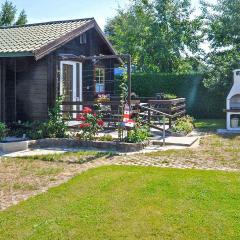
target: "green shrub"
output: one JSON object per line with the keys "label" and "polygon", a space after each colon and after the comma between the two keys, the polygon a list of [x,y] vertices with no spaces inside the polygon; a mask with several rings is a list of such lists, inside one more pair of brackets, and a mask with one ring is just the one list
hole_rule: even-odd
{"label": "green shrub", "polygon": [[112,135],[108,134],[105,135],[98,138],[99,141],[113,141],[113,139]]}
{"label": "green shrub", "polygon": [[172,129],[173,131],[178,133],[187,134],[193,131],[194,127],[194,119],[192,117],[188,116],[183,116],[185,117],[180,117],[182,118],[177,119]]}
{"label": "green shrub", "polygon": [[49,111],[49,119],[46,121],[37,121],[21,123],[21,124],[16,123],[14,127],[14,128],[11,129],[11,135],[16,135],[14,136],[22,137],[25,133],[28,138],[33,139],[54,138],[62,138],[67,137],[67,126],[64,120],[63,119],[61,112],[61,104],[62,100],[60,97],[56,102],[55,106],[51,109]]}
{"label": "green shrub", "polygon": [[166,93],[168,94],[164,94],[164,99],[167,100],[175,99],[178,97],[174,94],[170,94]]}
{"label": "green shrub", "polygon": [[2,141],[6,136],[7,128],[5,124],[1,122],[0,123],[0,140]]}
{"label": "green shrub", "polygon": [[150,131],[149,127],[142,125],[144,126],[142,126],[138,124],[136,124],[134,128],[132,130],[128,131],[128,136],[127,134],[126,142],[131,143],[140,143],[149,139],[150,135]]}
{"label": "green shrub", "polygon": [[175,95],[182,98],[186,98],[187,113],[195,117],[200,119],[207,118],[222,118],[225,116],[223,110],[225,107],[225,101],[227,92],[221,91],[211,91],[203,86],[203,74],[199,73],[180,74],[168,73],[135,73],[132,77],[132,91],[136,93],[140,97],[155,97],[157,93],[161,92]]}
{"label": "green shrub", "polygon": [[63,138],[67,136],[67,127],[66,123],[63,118],[61,110],[62,97],[59,97],[56,102],[55,106],[51,109],[49,111],[49,119],[47,122],[43,123],[42,127],[40,127],[40,132],[43,131],[43,135],[45,135],[45,137],[52,138]]}

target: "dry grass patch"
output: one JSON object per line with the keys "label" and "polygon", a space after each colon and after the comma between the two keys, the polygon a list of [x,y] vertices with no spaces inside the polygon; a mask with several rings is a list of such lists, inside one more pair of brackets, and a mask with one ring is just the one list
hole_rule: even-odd
{"label": "dry grass patch", "polygon": [[22,200],[26,199],[31,196],[45,191],[49,188],[60,184],[65,182],[85,169],[83,168],[81,164],[70,164],[70,161],[74,161],[74,163],[84,163],[91,160],[97,159],[101,159],[102,154],[92,153],[75,153],[74,155],[70,154],[52,155],[31,157],[25,158],[4,158],[0,159],[0,211]]}
{"label": "dry grass patch", "polygon": [[240,136],[223,136],[212,134],[213,135],[202,137],[198,148],[190,148],[183,150],[173,150],[163,151],[148,153],[140,155],[136,155],[120,157],[115,158],[119,164],[136,165],[152,166],[186,168],[210,169],[221,170],[240,170]]}
{"label": "dry grass patch", "polygon": [[180,162],[186,164],[194,165],[195,167],[218,168],[240,169],[240,136],[226,136],[212,135],[210,136],[202,137],[200,143],[200,147],[198,148],[182,150],[172,150],[164,152],[158,152],[145,154],[145,156],[156,159],[161,159],[162,161],[167,160],[171,162]]}

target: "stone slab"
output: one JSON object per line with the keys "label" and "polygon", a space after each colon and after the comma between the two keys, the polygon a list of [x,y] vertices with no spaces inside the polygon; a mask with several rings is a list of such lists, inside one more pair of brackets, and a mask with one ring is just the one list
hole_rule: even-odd
{"label": "stone slab", "polygon": [[4,153],[11,153],[21,151],[27,150],[28,148],[28,141],[20,141],[16,142],[1,142],[0,145],[0,151]]}
{"label": "stone slab", "polygon": [[235,130],[221,129],[217,129],[217,133],[220,134],[240,134],[240,130]]}
{"label": "stone slab", "polygon": [[[185,146],[189,147],[193,145],[195,142],[199,140],[199,137],[177,137],[167,136],[165,140],[165,144],[168,145]],[[152,143],[154,145],[162,145],[163,143],[163,139],[161,138],[157,140],[153,140]]]}

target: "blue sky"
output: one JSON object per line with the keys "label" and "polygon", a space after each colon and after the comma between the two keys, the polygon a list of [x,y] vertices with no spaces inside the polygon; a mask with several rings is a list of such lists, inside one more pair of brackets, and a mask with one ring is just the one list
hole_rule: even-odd
{"label": "blue sky", "polygon": [[[121,6],[125,6],[129,0],[12,0],[19,10],[25,9],[27,13],[29,23],[34,23],[46,21],[61,20],[80,18],[90,17],[94,17],[102,28],[104,27],[107,18],[114,16],[116,8],[120,5]],[[199,0],[192,0],[194,6],[197,7]],[[0,3],[4,2],[6,0],[0,0]],[[209,0],[214,1],[216,0]]]}
{"label": "blue sky", "polygon": [[[119,5],[123,6],[127,4],[128,0],[37,0],[12,0],[19,10],[21,9],[25,9],[27,13],[28,17],[28,22],[31,23],[41,22],[45,21],[62,20],[90,17],[95,17],[101,27],[103,27],[105,23],[107,18],[114,16],[115,10]],[[0,3],[4,2],[4,0],[0,0]]]}

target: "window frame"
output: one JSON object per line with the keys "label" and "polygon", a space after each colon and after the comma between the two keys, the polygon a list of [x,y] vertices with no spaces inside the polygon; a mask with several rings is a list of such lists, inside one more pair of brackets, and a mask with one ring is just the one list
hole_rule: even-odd
{"label": "window frame", "polygon": [[80,45],[87,44],[87,34],[86,33],[82,33],[79,38]]}
{"label": "window frame", "polygon": [[[95,66],[94,71],[94,89],[96,94],[98,94],[105,93],[106,81],[106,73],[105,66]],[[99,70],[104,72],[101,74],[97,72]]]}

